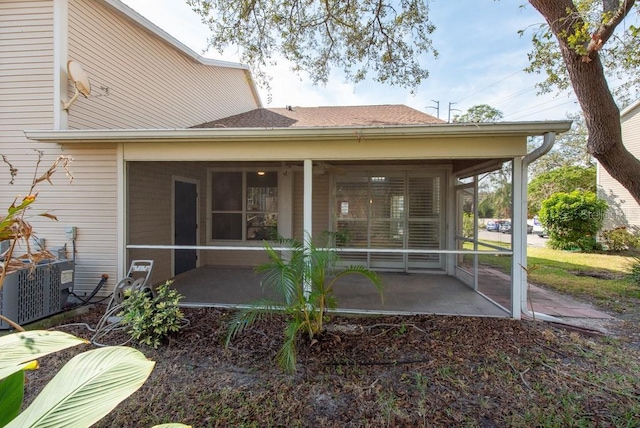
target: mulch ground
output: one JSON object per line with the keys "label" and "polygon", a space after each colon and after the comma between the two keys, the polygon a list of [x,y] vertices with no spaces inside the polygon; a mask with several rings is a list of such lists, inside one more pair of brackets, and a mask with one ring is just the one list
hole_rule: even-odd
{"label": "mulch ground", "polygon": [[[285,319],[277,317],[256,324],[225,348],[224,341],[231,311],[210,308],[184,309],[189,325],[158,349],[132,344],[157,364],[146,384],[95,426],[102,427],[147,427],[166,422],[181,422],[198,427],[219,426],[426,427],[470,426],[488,427],[535,426],[640,426],[640,352],[625,339],[571,330],[545,323],[504,319],[437,316],[381,317],[332,317],[326,332],[312,343],[302,337],[298,344],[297,372],[292,375],[285,374],[276,366],[275,355],[281,345]],[[72,355],[92,347],[88,344],[41,359],[39,370],[30,374],[25,396],[27,403]],[[88,313],[66,322],[85,322],[95,327],[105,308],[97,306]],[[83,326],[72,326],[59,329],[90,339],[93,334]],[[102,339],[102,343],[119,344],[128,338],[123,332],[116,332]]]}

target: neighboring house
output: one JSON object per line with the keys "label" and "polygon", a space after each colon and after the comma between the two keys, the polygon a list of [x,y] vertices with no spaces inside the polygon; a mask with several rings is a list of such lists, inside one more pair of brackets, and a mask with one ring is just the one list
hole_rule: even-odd
{"label": "neighboring house", "polygon": [[[636,231],[640,231],[640,206],[627,190],[617,181],[598,163],[597,170],[597,182],[598,196],[604,199],[609,205],[603,228],[606,230],[622,226],[631,228]],[[621,111],[621,123],[623,143],[627,149],[638,158],[640,158],[640,100],[638,100]]]}
{"label": "neighboring house", "polygon": [[[303,238],[306,233],[339,232],[344,259],[378,270],[443,274],[454,276],[477,290],[478,270],[463,257],[462,207],[477,195],[477,175],[500,168],[504,162],[514,161],[513,251],[494,250],[511,256],[513,268],[511,315],[520,318],[526,280],[519,265],[526,266],[526,211],[523,197],[526,187],[527,137],[545,134],[547,143],[570,127],[569,121],[500,123],[449,124],[403,105],[264,109],[248,72],[242,65],[204,60],[116,0],[54,0],[50,1],[2,1],[1,24],[0,51],[10,64],[0,69],[0,106],[2,113],[0,152],[10,157],[21,170],[32,169],[35,157],[28,152],[34,147],[45,151],[49,160],[62,153],[74,156],[75,183],[68,185],[60,173],[53,188],[42,188],[37,206],[54,211],[61,223],[37,221],[36,229],[50,247],[65,245],[76,249],[76,290],[89,292],[104,273],[110,274],[110,288],[125,274],[132,259],[155,259],[152,282],[157,283],[186,271],[205,266],[253,266],[265,259],[261,240],[276,235]],[[68,59],[82,63],[94,87],[91,97],[78,99],[67,112],[60,106],[74,94],[64,69]],[[1,201],[5,206],[28,185],[29,176],[22,175],[17,187],[2,186]],[[77,226],[77,238],[72,243],[64,233],[67,226]],[[0,180],[8,181],[8,172],[0,170]]]}

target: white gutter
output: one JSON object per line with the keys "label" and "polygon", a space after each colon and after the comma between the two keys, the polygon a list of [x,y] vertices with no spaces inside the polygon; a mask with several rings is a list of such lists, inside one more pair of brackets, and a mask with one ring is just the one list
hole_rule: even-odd
{"label": "white gutter", "polygon": [[543,135],[549,132],[566,132],[570,127],[571,121],[544,121],[540,122],[527,122],[472,124],[447,124],[371,126],[316,127],[260,128],[210,128],[166,129],[113,129],[69,130],[24,130],[27,139],[43,142],[71,144],[76,143],[135,142],[174,142],[182,140],[193,142],[226,141],[242,140],[247,141],[290,140],[309,139],[318,140],[353,139],[355,135],[363,139],[379,139],[393,137],[418,138],[430,137],[447,138],[487,136],[502,137]]}
{"label": "white gutter", "polygon": [[[521,300],[520,309],[523,314],[533,319],[546,321],[564,323],[564,321],[550,315],[529,310],[527,306],[528,294],[528,281],[526,269],[527,265],[527,229],[526,225],[527,199],[528,167],[531,163],[550,151],[555,142],[556,132],[546,132],[544,135],[543,143],[537,148],[522,158],[520,187],[521,185],[521,212],[526,214],[520,217],[523,221],[520,228],[519,251],[514,251],[514,274],[520,282],[521,290],[520,294]],[[515,260],[518,255],[521,260]]]}

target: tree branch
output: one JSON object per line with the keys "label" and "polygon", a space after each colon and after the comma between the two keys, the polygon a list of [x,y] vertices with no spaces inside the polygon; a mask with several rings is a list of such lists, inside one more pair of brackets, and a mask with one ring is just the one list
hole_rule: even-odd
{"label": "tree branch", "polygon": [[622,6],[621,4],[612,16],[606,23],[601,25],[593,35],[592,40],[587,47],[587,53],[583,60],[588,63],[593,53],[599,50],[610,38],[613,34],[616,28],[628,14],[635,4],[636,0],[623,0]]}

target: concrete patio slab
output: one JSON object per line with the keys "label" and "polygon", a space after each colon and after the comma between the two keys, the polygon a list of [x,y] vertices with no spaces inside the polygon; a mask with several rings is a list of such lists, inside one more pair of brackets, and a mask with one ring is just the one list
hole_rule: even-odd
{"label": "concrete patio slab", "polygon": [[[342,278],[334,287],[340,311],[351,312],[457,315],[503,317],[509,317],[508,312],[491,301],[454,278],[444,275],[392,273],[379,273],[385,287],[383,303],[375,288],[366,278],[356,275]],[[202,267],[177,276],[173,285],[185,297],[181,303],[185,306],[213,306],[224,307],[244,305],[263,299],[275,299],[274,295],[260,286],[260,279],[251,268]]]}
{"label": "concrete patio slab", "polygon": [[[479,271],[479,292],[474,291],[456,278],[441,274],[380,272],[380,276],[385,286],[384,301],[381,302],[380,296],[366,278],[356,275],[343,278],[336,285],[335,290],[340,312],[351,312],[389,314],[424,314],[508,317],[511,303],[510,276],[492,268],[482,267]],[[263,289],[260,284],[260,277],[250,268],[206,266],[187,272],[176,277],[173,285],[184,297],[182,306],[199,306],[232,307],[249,304],[261,299],[275,300],[276,296],[269,290]],[[615,318],[587,303],[530,284],[528,309],[556,317],[569,322],[584,319],[598,319],[607,320]]]}

